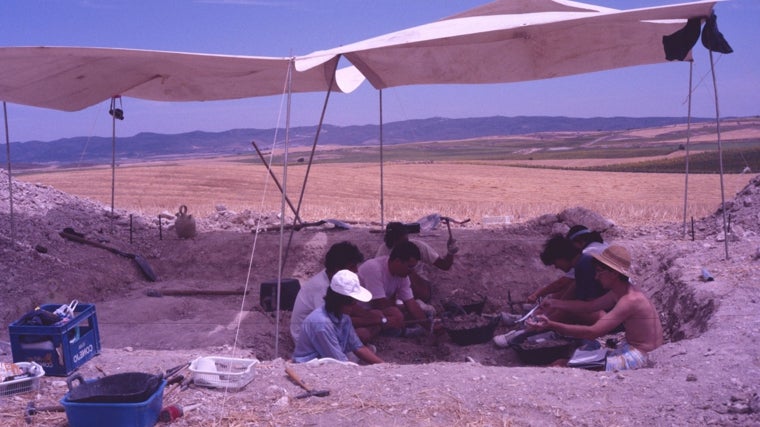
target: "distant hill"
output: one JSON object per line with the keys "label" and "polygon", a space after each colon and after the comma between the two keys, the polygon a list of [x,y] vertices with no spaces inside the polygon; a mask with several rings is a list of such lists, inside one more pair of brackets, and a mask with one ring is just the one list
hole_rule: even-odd
{"label": "distant hill", "polygon": [[[686,123],[685,117],[642,117],[578,118],[541,116],[537,117],[495,117],[453,119],[445,118],[432,118],[385,123],[383,130],[383,141],[385,145],[429,141],[443,141],[496,136],[518,135],[545,132],[560,132],[615,131],[647,128]],[[197,131],[180,134],[141,133],[130,137],[116,137],[116,157],[118,162],[126,162],[166,158],[231,155],[253,152],[251,141],[255,140],[260,149],[266,150],[270,148],[276,129],[235,129],[222,132],[209,132]],[[11,144],[11,156],[14,167],[22,168],[50,164],[81,166],[110,163],[112,142],[110,137],[75,137],[46,142],[34,141]],[[345,126],[323,125],[318,144],[325,145],[364,146],[377,145],[379,141],[378,125]],[[290,146],[309,146],[313,143],[316,126],[290,128]],[[6,164],[6,151],[4,145],[0,151],[0,162]],[[692,123],[712,120],[703,118],[692,119]],[[281,139],[285,134],[281,129],[278,134]]]}

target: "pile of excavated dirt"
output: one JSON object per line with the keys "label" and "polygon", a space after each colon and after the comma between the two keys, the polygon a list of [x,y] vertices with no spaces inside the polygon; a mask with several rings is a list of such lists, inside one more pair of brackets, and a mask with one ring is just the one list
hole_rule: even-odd
{"label": "pile of excavated dirt", "polygon": [[[65,304],[75,299],[96,306],[102,352],[77,370],[86,378],[129,371],[156,372],[208,355],[259,359],[252,382],[237,392],[195,386],[166,394],[165,403],[202,404],[172,424],[179,425],[454,425],[759,425],[760,405],[758,401],[760,317],[760,177],[755,177],[725,208],[730,219],[729,256],[726,260],[721,211],[696,222],[694,237],[683,235],[680,223],[625,229],[581,207],[546,215],[522,224],[494,227],[474,225],[451,227],[460,249],[451,271],[426,271],[435,285],[434,306],[442,313],[444,301],[455,299],[461,290],[487,297],[483,313],[491,316],[503,311],[523,314],[526,295],[557,277],[559,272],[542,264],[538,257],[542,244],[553,233],[562,233],[579,222],[602,232],[606,241],[622,244],[632,250],[636,282],[654,299],[666,332],[666,344],[651,354],[655,366],[638,371],[611,373],[565,368],[523,366],[513,350],[497,348],[490,342],[459,347],[444,333],[414,338],[383,338],[374,343],[386,364],[375,366],[321,364],[293,366],[307,385],[330,390],[330,396],[294,399],[304,391],[287,378],[283,369],[294,347],[288,332],[289,312],[266,312],[259,302],[260,283],[277,278],[281,238],[277,232],[252,233],[258,214],[230,212],[222,207],[210,218],[198,218],[198,234],[192,239],[178,239],[169,219],[159,226],[158,219],[118,210],[113,218],[108,207],[45,187],[13,180],[13,219],[11,223],[8,178],[4,171],[0,173],[0,267],[2,272],[0,318],[6,326],[41,303]],[[346,239],[357,244],[367,258],[374,254],[383,237],[368,225],[355,225],[349,230],[337,230],[327,224],[294,232],[282,275],[303,281],[320,270],[324,254],[332,244]],[[38,392],[0,398],[3,425],[26,425],[22,413],[30,400],[41,406],[55,404],[67,392],[63,377],[43,377]],[[58,233],[69,226],[91,241],[142,257],[159,279],[149,282],[135,260],[104,249],[63,239]],[[418,237],[444,252],[448,234],[444,226],[422,232]],[[64,413],[35,415],[37,425],[66,426]],[[0,361],[12,361],[8,330],[0,332]],[[271,225],[277,216],[268,214],[264,224]],[[507,326],[498,326],[495,333],[508,332]],[[715,280],[705,281],[704,270]]]}

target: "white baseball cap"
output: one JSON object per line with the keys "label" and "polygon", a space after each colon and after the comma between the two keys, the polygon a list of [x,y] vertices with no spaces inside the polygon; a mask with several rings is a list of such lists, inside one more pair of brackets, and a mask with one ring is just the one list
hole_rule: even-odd
{"label": "white baseball cap", "polygon": [[342,295],[349,296],[361,302],[367,302],[372,299],[372,295],[370,291],[360,285],[360,280],[356,273],[349,270],[341,270],[333,275],[330,286],[332,290]]}

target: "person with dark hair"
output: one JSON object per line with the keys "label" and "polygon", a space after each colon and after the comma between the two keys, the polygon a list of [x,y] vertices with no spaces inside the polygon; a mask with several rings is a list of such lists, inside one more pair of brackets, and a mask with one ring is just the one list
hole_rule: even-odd
{"label": "person with dark hair", "polygon": [[302,324],[302,330],[298,337],[293,355],[293,361],[298,364],[315,359],[330,358],[344,362],[349,360],[348,353],[353,353],[359,359],[370,364],[375,364],[384,362],[372,350],[364,345],[357,335],[349,317],[346,313],[358,301],[366,302],[370,300],[372,295],[368,290],[362,287],[356,273],[346,270],[340,270],[332,276],[329,287],[324,297],[324,305],[312,311],[304,320]]}
{"label": "person with dark hair", "polygon": [[[421,257],[419,248],[413,243],[409,241],[403,241],[396,244],[388,256],[382,256],[371,259],[361,265],[358,272],[362,285],[372,292],[372,299],[367,303],[358,304],[351,313],[352,319],[357,330],[363,328],[368,339],[382,333],[389,335],[417,336],[426,330],[420,325],[430,325],[429,320],[413,296],[409,276]],[[405,316],[401,309],[396,305],[396,300],[400,300],[411,318],[419,323],[414,327],[405,328]],[[371,317],[364,315],[363,311],[373,311],[382,313],[380,321],[370,322]]]}
{"label": "person with dark hair", "polygon": [[573,273],[575,280],[574,295],[574,299],[585,300],[591,300],[600,296],[606,292],[599,281],[595,277],[595,271],[593,263],[593,255],[598,254],[605,250],[609,245],[604,242],[600,233],[593,231],[582,225],[576,225],[568,231],[566,238],[581,251],[581,255],[577,262],[573,265]]}
{"label": "person with dark hair", "polygon": [[641,368],[648,364],[648,353],[657,348],[663,344],[663,328],[655,306],[647,296],[636,286],[631,283],[631,256],[627,248],[613,244],[600,253],[592,254],[596,277],[608,292],[591,301],[549,299],[542,303],[542,307],[556,308],[579,314],[601,311],[605,313],[591,325],[568,324],[540,315],[526,321],[526,325],[530,330],[541,331],[551,330],[563,335],[592,340],[614,331],[618,325],[624,324],[625,340],[617,345],[615,350],[607,351],[605,370],[610,371]]}
{"label": "person with dark hair", "polygon": [[600,232],[589,230],[586,226],[580,225],[575,225],[569,229],[566,235],[566,238],[571,241],[574,245],[584,253],[596,252],[600,253],[610,245],[605,244]]}
{"label": "person with dark hair", "polygon": [[[570,300],[591,300],[600,296],[606,292],[595,278],[591,253],[584,254],[568,237],[557,234],[547,240],[539,257],[544,265],[552,266],[564,272],[564,275],[528,296],[528,301],[535,302],[542,298],[550,295],[557,299]],[[557,307],[544,309],[544,314],[553,319],[569,323],[593,324],[604,312],[582,313],[573,313],[565,311]],[[492,341],[499,347],[508,347],[510,338],[514,337],[515,331],[495,336]],[[517,316],[507,313],[502,313],[502,321],[507,324],[514,323]]]}
{"label": "person with dark hair", "polygon": [[543,297],[549,295],[555,295],[560,298],[569,298],[573,297],[575,281],[574,266],[580,258],[582,251],[578,248],[569,240],[560,235],[553,235],[545,244],[540,256],[542,263],[547,266],[552,266],[566,273],[556,280],[532,293],[527,299],[530,302],[534,302]]}
{"label": "person with dark hair", "polygon": [[[544,296],[553,295],[558,298],[588,300],[601,296],[605,292],[595,277],[592,261],[592,254],[601,252],[607,245],[600,241],[602,236],[597,237],[584,226],[576,226],[568,232],[568,237],[556,235],[549,239],[546,243],[540,257],[545,266],[552,265],[566,273],[564,276],[528,296],[528,301],[535,301]],[[592,239],[587,241],[580,236],[588,236]]]}
{"label": "person with dark hair", "polygon": [[346,269],[354,272],[358,272],[358,266],[364,261],[364,256],[355,244],[347,241],[343,241],[332,245],[326,254],[324,262],[325,268],[311,278],[303,284],[296,297],[290,321],[290,330],[294,343],[300,334],[303,320],[315,309],[323,305],[325,294],[330,285],[330,281],[335,273],[340,270]]}
{"label": "person with dark hair", "polygon": [[410,273],[409,277],[414,297],[425,303],[429,303],[432,297],[432,283],[425,277],[424,266],[431,265],[446,272],[452,267],[454,260],[454,255],[459,251],[454,241],[447,245],[447,252],[445,256],[441,256],[433,247],[418,239],[409,239],[409,233],[407,228],[403,223],[397,222],[389,222],[386,227],[384,238],[384,243],[378,248],[375,257],[388,255],[394,246],[401,241],[411,241],[419,248],[421,257],[418,266]]}

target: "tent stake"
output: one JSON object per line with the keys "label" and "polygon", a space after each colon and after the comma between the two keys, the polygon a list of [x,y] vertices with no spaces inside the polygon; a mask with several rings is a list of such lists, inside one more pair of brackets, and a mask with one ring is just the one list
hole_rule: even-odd
{"label": "tent stake", "polygon": [[692,215],[691,220],[691,240],[694,241],[695,239],[695,233],[694,222],[694,218]]}

